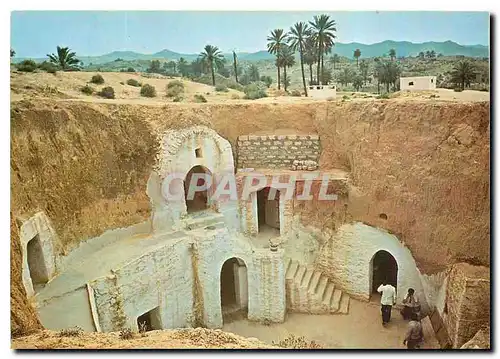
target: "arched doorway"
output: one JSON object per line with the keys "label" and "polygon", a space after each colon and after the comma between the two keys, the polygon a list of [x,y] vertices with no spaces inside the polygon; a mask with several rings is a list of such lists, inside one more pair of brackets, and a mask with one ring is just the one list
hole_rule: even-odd
{"label": "arched doorway", "polygon": [[225,261],[221,269],[220,284],[221,307],[223,318],[223,322],[227,322],[242,317],[246,318],[248,310],[248,290],[247,269],[245,263],[240,259],[234,257]]}
{"label": "arched doorway", "polygon": [[210,183],[208,180],[208,176],[210,176],[210,171],[203,166],[197,165],[192,168],[187,174],[184,181],[184,186],[185,200],[188,214],[201,211],[207,209],[209,204],[209,189]]}
{"label": "arched doorway", "polygon": [[279,206],[280,192],[276,191],[274,198],[269,198],[270,187],[265,187],[257,192],[258,225],[259,233],[268,232],[275,232],[280,229],[280,210]]}
{"label": "arched doorway", "polygon": [[29,241],[27,245],[27,259],[30,276],[32,281],[33,289],[36,293],[41,288],[48,282],[49,278],[48,271],[46,265],[42,247],[42,243],[40,239],[38,233],[34,238]]}
{"label": "arched doorway", "polygon": [[371,262],[372,268],[371,289],[371,293],[377,293],[377,289],[382,283],[385,278],[388,283],[392,285],[397,289],[397,284],[398,266],[396,261],[394,257],[388,252],[384,250],[378,250],[373,257]]}

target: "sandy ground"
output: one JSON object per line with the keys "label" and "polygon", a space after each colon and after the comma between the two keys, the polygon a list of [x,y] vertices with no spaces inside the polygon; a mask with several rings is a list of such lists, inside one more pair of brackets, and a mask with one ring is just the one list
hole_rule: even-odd
{"label": "sandy ground", "polygon": [[[170,78],[162,75],[152,74],[109,72],[101,73],[106,82],[101,85],[89,84],[90,79],[97,72],[57,72],[56,75],[43,72],[37,73],[25,73],[11,70],[11,101],[19,101],[26,98],[45,98],[76,99],[80,101],[102,103],[163,105],[167,103],[177,105],[194,102],[194,94],[203,95],[209,103],[282,103],[286,104],[291,103],[324,102],[326,100],[301,97],[287,96],[278,96],[283,93],[273,89],[269,89],[269,97],[253,100],[243,100],[244,93],[231,89],[227,92],[215,92],[215,87],[182,79],[185,87],[184,101],[173,103],[171,98],[167,98],[165,88],[168,83],[179,78]],[[434,91],[399,92],[391,94],[391,100],[402,101],[413,100],[466,102],[489,101],[491,93],[468,90],[461,92],[445,89],[438,89]],[[376,99],[377,94],[362,92],[338,92],[335,101],[387,101],[380,99]],[[98,91],[107,86],[112,86],[115,91],[115,99],[104,99],[95,95],[89,96],[81,93],[80,89],[87,84]],[[157,93],[157,97],[153,98],[140,97],[140,87],[134,87],[126,84],[127,79],[135,79],[143,84],[149,84],[155,86]]]}
{"label": "sandy ground", "polygon": [[[268,344],[276,343],[290,335],[303,336],[306,340],[315,342],[325,348],[348,348],[379,349],[383,348],[404,349],[403,341],[408,322],[404,321],[397,309],[393,309],[390,324],[384,328],[381,324],[381,316],[379,304],[375,302],[366,303],[351,299],[350,303],[349,314],[345,315],[313,315],[294,313],[288,314],[284,323],[274,324],[268,326],[242,319],[224,325],[224,331],[247,337],[254,337]],[[435,338],[431,328],[424,324],[424,334],[425,339],[424,349],[439,348],[439,345]]]}

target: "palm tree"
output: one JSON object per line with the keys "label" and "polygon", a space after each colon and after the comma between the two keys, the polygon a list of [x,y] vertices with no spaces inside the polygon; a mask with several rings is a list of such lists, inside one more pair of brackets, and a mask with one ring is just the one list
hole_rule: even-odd
{"label": "palm tree", "polygon": [[238,76],[237,61],[237,57],[235,52],[233,49],[233,62],[235,77],[236,83],[238,83]]}
{"label": "palm tree", "polygon": [[309,34],[309,28],[307,24],[303,22],[298,22],[290,28],[290,33],[288,34],[288,38],[290,42],[290,46],[293,51],[299,50],[300,57],[300,61],[302,76],[304,92],[306,97],[308,96],[304,70],[304,54],[306,46],[306,39]]}
{"label": "palm tree", "polygon": [[313,82],[313,71],[312,67],[317,61],[317,48],[313,38],[312,37],[308,37],[305,42],[305,46],[304,61],[309,67],[310,77],[310,84],[314,83]]}
{"label": "palm tree", "polygon": [[386,89],[389,93],[391,83],[395,87],[400,74],[400,69],[395,62],[390,61],[386,61],[381,63],[377,69],[380,82],[386,85]]}
{"label": "palm tree", "polygon": [[377,93],[381,94],[380,93],[380,82],[382,73],[382,69],[379,57],[375,57],[374,60],[375,64],[374,73],[374,77],[377,78]]}
{"label": "palm tree", "polygon": [[212,76],[212,82],[215,87],[215,72],[214,67],[220,68],[220,67],[224,66],[224,58],[220,50],[215,46],[210,45],[206,45],[203,52],[200,55],[202,59],[210,68]]}
{"label": "palm tree", "polygon": [[356,58],[357,64],[358,67],[359,65],[359,57],[361,56],[361,52],[360,49],[356,49],[354,52],[354,55],[352,55]]}
{"label": "palm tree", "polygon": [[356,75],[353,80],[353,87],[357,90],[355,91],[359,91],[360,87],[361,89],[363,85],[363,79],[360,75]]}
{"label": "palm tree", "polygon": [[287,85],[289,82],[287,76],[287,67],[291,67],[296,64],[295,63],[294,51],[288,46],[287,45],[283,45],[280,51],[280,55],[277,59],[277,65],[283,67],[284,71],[284,79],[283,77],[284,90],[287,91]]}
{"label": "palm tree", "polygon": [[178,60],[177,68],[183,77],[188,75],[188,64],[186,60],[182,57]]}
{"label": "palm tree", "polygon": [[16,53],[11,47],[10,52],[10,58],[14,57]]}
{"label": "palm tree", "polygon": [[389,55],[391,59],[392,62],[396,57],[396,50],[394,49],[390,49],[389,54]]}
{"label": "palm tree", "polygon": [[459,85],[462,90],[464,90],[466,84],[470,84],[476,77],[476,70],[474,65],[468,60],[460,60],[454,67],[451,73],[451,81],[456,84]]}
{"label": "palm tree", "polygon": [[436,53],[435,50],[431,50],[430,52],[430,56],[431,58],[435,58],[436,57]]}
{"label": "palm tree", "polygon": [[57,54],[47,54],[51,63],[57,65],[64,71],[69,70],[73,70],[77,69],[80,61],[76,57],[76,52],[70,52],[70,49],[67,47],[63,47],[57,46]]}
{"label": "palm tree", "polygon": [[250,80],[250,81],[255,82],[260,80],[260,76],[258,68],[255,64],[251,64],[250,69],[249,67],[248,73]]}
{"label": "palm tree", "polygon": [[336,25],[335,20],[330,20],[330,16],[324,14],[322,15],[313,17],[313,21],[308,22],[312,27],[312,37],[317,46],[318,52],[317,78],[319,84],[320,78],[320,65],[323,72],[324,70],[324,65],[323,61],[325,53],[330,50],[334,43],[336,29]]}
{"label": "palm tree", "polygon": [[267,44],[268,52],[272,54],[276,55],[277,59],[276,61],[278,80],[278,89],[280,89],[280,67],[279,63],[280,63],[279,59],[281,48],[285,43],[286,39],[283,29],[275,29],[271,31],[271,36],[268,36],[267,39],[268,43]]}
{"label": "palm tree", "polygon": [[431,53],[428,49],[425,53],[425,57],[430,58],[431,58]]}
{"label": "palm tree", "polygon": [[336,64],[340,62],[340,56],[339,58],[338,54],[334,54],[330,59],[330,61],[333,65],[333,69],[335,70],[336,68]]}
{"label": "palm tree", "polygon": [[366,85],[368,74],[368,62],[364,59],[362,60],[361,61],[360,66],[361,74],[363,79],[364,85]]}

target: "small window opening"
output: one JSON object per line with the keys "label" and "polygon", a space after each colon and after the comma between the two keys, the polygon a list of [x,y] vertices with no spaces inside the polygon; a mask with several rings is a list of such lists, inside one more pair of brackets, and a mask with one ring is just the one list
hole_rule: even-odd
{"label": "small window opening", "polygon": [[433,83],[433,79],[431,79],[431,83]]}
{"label": "small window opening", "polygon": [[412,82],[411,80],[409,83],[409,86],[413,86],[414,84],[413,80]]}
{"label": "small window opening", "polygon": [[313,86],[309,86],[309,89],[312,90],[315,88]]}
{"label": "small window opening", "polygon": [[202,158],[202,150],[201,148],[197,148],[196,150],[195,148],[195,152],[196,158]]}
{"label": "small window opening", "polygon": [[317,86],[317,90],[321,89],[321,87],[319,86]]}
{"label": "small window opening", "polygon": [[388,218],[386,214],[385,213],[381,213],[379,216],[379,218],[384,219],[382,220],[387,220]]}
{"label": "small window opening", "polygon": [[140,332],[143,332],[155,330],[161,330],[162,328],[159,312],[159,307],[157,307],[145,313],[138,317],[137,322],[138,328]]}

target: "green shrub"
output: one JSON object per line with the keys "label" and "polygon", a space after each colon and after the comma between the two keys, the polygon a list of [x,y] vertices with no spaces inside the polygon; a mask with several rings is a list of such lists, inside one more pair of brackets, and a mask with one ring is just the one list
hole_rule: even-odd
{"label": "green shrub", "polygon": [[101,91],[97,93],[100,97],[103,97],[109,99],[114,99],[115,97],[115,93],[113,88],[109,86],[108,87],[104,87]]}
{"label": "green shrub", "polygon": [[292,90],[291,92],[291,96],[300,97],[301,97],[301,92],[298,90]]}
{"label": "green shrub", "polygon": [[85,86],[81,88],[81,92],[87,95],[92,95],[94,91],[94,90],[91,86],[87,85],[85,85]]}
{"label": "green shrub", "polygon": [[122,330],[121,330],[119,335],[120,339],[125,340],[129,340],[134,338],[134,333],[130,328],[126,328]]}
{"label": "green shrub", "polygon": [[137,87],[141,87],[141,83],[135,79],[128,79],[126,83],[131,86]]}
{"label": "green shrub", "polygon": [[36,70],[37,66],[36,62],[33,60],[27,59],[29,60],[24,60],[18,64],[17,65],[17,70],[25,72],[32,72]]}
{"label": "green shrub", "polygon": [[231,96],[231,99],[236,99],[234,100],[239,99],[240,99],[240,96],[237,94],[233,93]]}
{"label": "green shrub", "polygon": [[458,87],[455,87],[454,90],[456,92],[462,92],[463,91],[462,88]]}
{"label": "green shrub", "polygon": [[105,82],[103,76],[99,74],[95,74],[97,75],[93,75],[90,81],[91,83],[98,84],[103,84]]}
{"label": "green shrub", "polygon": [[140,93],[140,95],[144,97],[148,97],[153,98],[151,97],[156,97],[156,90],[154,86],[148,84],[144,84],[141,88]]}
{"label": "green shrub", "polygon": [[342,99],[344,100],[348,100],[351,98],[347,95],[343,95]]}
{"label": "green shrub", "polygon": [[130,67],[128,68],[127,68],[126,72],[136,72],[134,68]]}
{"label": "green shrub", "polygon": [[489,92],[489,89],[487,88],[482,88],[478,91],[487,92]]}
{"label": "green shrub", "polygon": [[216,85],[215,90],[217,92],[228,92],[228,90],[227,86],[221,84],[217,84],[219,85]]}
{"label": "green shrub", "polygon": [[253,82],[245,87],[244,90],[245,95],[245,99],[257,99],[265,97],[267,97],[266,89],[267,87],[264,83],[260,82]]}
{"label": "green shrub", "polygon": [[389,99],[390,97],[388,93],[384,93],[376,97],[378,99]]}
{"label": "green shrub", "polygon": [[178,80],[173,80],[175,81],[171,81],[167,84],[167,88],[180,87],[183,89],[184,89],[184,85],[182,81]]}
{"label": "green shrub", "polygon": [[184,91],[184,85],[181,81],[177,80],[175,80],[169,82],[166,87],[166,96],[169,97],[179,97]]}
{"label": "green shrub", "polygon": [[180,102],[184,99],[183,98],[179,96],[175,96],[177,97],[174,97],[173,102]]}
{"label": "green shrub", "polygon": [[206,98],[202,95],[201,94],[197,94],[195,95],[194,96],[194,101],[198,103],[205,103],[207,102]]}
{"label": "green shrub", "polygon": [[46,61],[44,61],[38,65],[38,68],[49,73],[55,74],[58,69],[58,66],[50,62]]}

